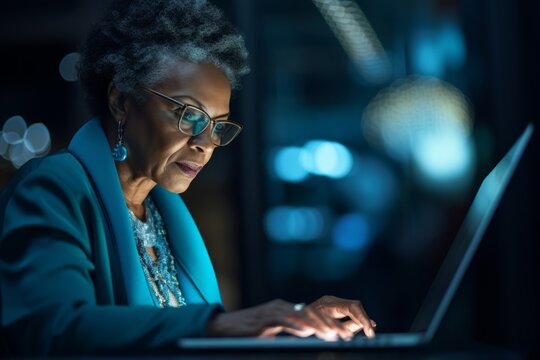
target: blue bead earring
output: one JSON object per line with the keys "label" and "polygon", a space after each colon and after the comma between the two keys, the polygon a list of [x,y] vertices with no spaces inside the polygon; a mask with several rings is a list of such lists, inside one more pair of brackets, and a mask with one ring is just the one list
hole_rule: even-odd
{"label": "blue bead earring", "polygon": [[120,162],[124,161],[127,157],[128,153],[127,149],[124,145],[123,133],[124,131],[124,125],[123,123],[119,121],[118,123],[117,140],[114,147],[112,151],[112,156],[115,161],[120,161]]}

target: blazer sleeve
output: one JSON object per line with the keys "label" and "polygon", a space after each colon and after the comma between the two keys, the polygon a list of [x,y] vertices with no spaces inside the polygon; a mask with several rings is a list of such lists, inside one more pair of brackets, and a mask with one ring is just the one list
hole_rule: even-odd
{"label": "blazer sleeve", "polygon": [[216,311],[221,311],[221,306],[214,304],[194,304],[179,308],[164,309],[142,306],[100,305],[96,303],[95,288],[92,278],[94,267],[89,227],[92,221],[89,201],[82,188],[78,173],[58,175],[58,169],[51,171],[45,167],[34,170],[7,189],[0,204],[0,248],[1,322],[12,352],[22,355],[138,354],[175,351],[178,338],[204,336],[207,322]]}

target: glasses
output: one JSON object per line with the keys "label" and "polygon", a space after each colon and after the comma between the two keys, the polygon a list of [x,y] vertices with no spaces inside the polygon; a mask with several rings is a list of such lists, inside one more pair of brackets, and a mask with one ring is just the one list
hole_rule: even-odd
{"label": "glasses", "polygon": [[217,146],[223,146],[227,145],[239,134],[242,129],[242,125],[231,121],[217,121],[213,119],[203,110],[195,106],[189,105],[167,96],[150,88],[143,88],[147,91],[169,102],[179,106],[179,108],[172,111],[178,116],[177,121],[178,129],[183,133],[190,136],[196,136],[204,132],[212,122],[211,141]]}

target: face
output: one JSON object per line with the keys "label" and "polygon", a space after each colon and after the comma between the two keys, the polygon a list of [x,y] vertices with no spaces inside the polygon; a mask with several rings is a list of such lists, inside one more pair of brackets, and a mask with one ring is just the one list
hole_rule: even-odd
{"label": "face", "polygon": [[[138,103],[128,97],[126,101],[125,112],[125,143],[129,154],[126,162],[135,178],[147,178],[172,192],[181,193],[185,191],[202,167],[208,163],[216,146],[211,141],[211,123],[202,134],[193,137],[179,132],[175,111],[179,106],[152,94],[148,94],[145,103]],[[228,119],[231,90],[229,80],[222,71],[209,64],[196,64],[185,62],[178,62],[170,70],[165,80],[151,87],[152,89],[179,101],[203,109],[216,121]]]}

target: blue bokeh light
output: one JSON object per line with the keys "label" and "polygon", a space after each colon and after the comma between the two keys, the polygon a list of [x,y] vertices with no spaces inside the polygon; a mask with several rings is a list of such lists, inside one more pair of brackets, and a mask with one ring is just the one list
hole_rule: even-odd
{"label": "blue bokeh light", "polygon": [[456,22],[451,20],[447,20],[434,26],[423,25],[413,32],[411,44],[411,64],[414,72],[419,74],[443,77],[447,68],[457,69],[464,64],[466,57],[466,48],[464,35]]}
{"label": "blue bokeh light", "polygon": [[370,243],[370,227],[364,216],[358,213],[350,213],[343,216],[336,221],[332,233],[332,240],[334,245],[338,248],[343,250],[356,251],[364,249]]}
{"label": "blue bokeh light", "polygon": [[438,188],[453,192],[465,189],[469,185],[472,180],[475,158],[474,146],[470,137],[458,131],[447,130],[433,133],[418,138],[412,148],[412,153],[413,163],[422,181],[425,185],[434,185]]}
{"label": "blue bokeh light", "polygon": [[433,43],[433,34],[426,29],[418,30],[413,38],[411,55],[412,57],[412,65],[416,73],[420,73],[426,75],[441,77],[444,72],[444,63],[441,52],[439,51],[439,47]]}
{"label": "blue bokeh light", "polygon": [[294,146],[287,146],[289,147],[284,147],[276,151],[275,156],[271,160],[275,174],[279,179],[286,182],[297,183],[304,181],[309,175],[302,163],[301,159],[305,157],[305,151],[303,148]]}
{"label": "blue bokeh light", "polygon": [[466,50],[464,34],[455,22],[451,21],[446,21],[441,25],[439,33],[439,48],[445,59],[449,67],[454,68],[459,68],[465,63],[466,57]]}
{"label": "blue bokeh light", "polygon": [[342,144],[335,142],[320,140],[313,140],[306,143],[304,146],[305,151],[302,155],[301,162],[305,170],[315,175],[324,176],[336,179],[345,177],[350,173],[353,163],[353,158],[351,152]]}
{"label": "blue bokeh light", "polygon": [[306,143],[303,147],[293,146],[287,146],[279,149],[270,157],[271,167],[276,177],[285,182],[298,183],[304,181],[310,175],[324,176],[334,179],[339,179],[348,175],[352,169],[353,163],[353,157],[350,150],[340,143],[323,140],[313,140]]}
{"label": "blue bokeh light", "polygon": [[323,231],[325,222],[323,215],[319,209],[308,207],[300,207],[280,206],[269,209],[265,216],[264,222],[264,226],[267,236],[271,239],[278,242],[305,241],[315,240],[321,236]]}

